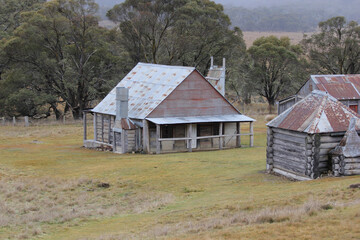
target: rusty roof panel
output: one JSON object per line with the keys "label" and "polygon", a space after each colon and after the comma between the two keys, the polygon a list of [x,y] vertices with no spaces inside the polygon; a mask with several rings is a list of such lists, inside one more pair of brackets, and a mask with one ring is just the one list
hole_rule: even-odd
{"label": "rusty roof panel", "polygon": [[115,102],[116,92],[116,87],[125,87],[129,89],[129,118],[143,119],[157,106],[188,76],[196,69],[194,67],[172,66],[160,65],[156,64],[138,63],[118,84],[93,110],[95,112],[105,114],[116,115],[116,106]]}
{"label": "rusty roof panel", "polygon": [[360,74],[356,74],[352,75],[312,75],[311,78],[318,88],[319,90],[328,92],[332,96],[339,100],[360,99]]}
{"label": "rusty roof panel", "polygon": [[274,127],[296,131],[310,133],[310,134],[319,133],[339,132],[346,131],[349,125],[350,119],[359,117],[356,113],[344,105],[328,94],[322,91],[313,91],[311,94],[291,107],[267,124],[267,126]]}

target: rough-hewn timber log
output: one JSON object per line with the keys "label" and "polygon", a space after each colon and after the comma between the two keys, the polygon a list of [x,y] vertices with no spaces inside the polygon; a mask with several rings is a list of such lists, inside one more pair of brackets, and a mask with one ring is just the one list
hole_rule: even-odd
{"label": "rough-hewn timber log", "polygon": [[347,176],[356,175],[360,175],[360,169],[355,169],[357,170],[344,170],[343,175]]}
{"label": "rough-hewn timber log", "polygon": [[287,169],[300,173],[305,174],[306,170],[305,163],[303,165],[295,163],[296,162],[287,161],[284,159],[278,157],[274,157],[274,164],[273,162],[274,167],[279,166],[280,166],[285,169]]}
{"label": "rough-hewn timber log", "polygon": [[300,157],[292,156],[291,156],[283,152],[279,151],[275,151],[273,152],[274,156],[273,158],[278,157],[282,159],[286,159],[288,163],[289,161],[299,164],[304,164],[306,163],[305,158],[298,156]]}
{"label": "rough-hewn timber log", "polygon": [[299,174],[289,172],[286,170],[284,170],[280,168],[281,169],[277,168],[275,168],[272,170],[276,173],[280,174],[289,178],[290,178],[302,181],[307,180],[311,180],[310,178],[303,176],[297,175]]}
{"label": "rough-hewn timber log", "polygon": [[342,161],[346,163],[346,164],[351,163],[360,163],[360,158],[344,158]]}
{"label": "rough-hewn timber log", "polygon": [[[283,140],[278,138],[274,138],[273,141],[274,144],[288,145],[289,144],[289,141]],[[308,146],[304,143],[306,142],[290,142],[293,146],[296,146],[304,149],[306,149],[304,148]],[[309,146],[312,146],[310,143]]]}
{"label": "rough-hewn timber log", "polygon": [[291,145],[292,144],[284,145],[274,144],[272,148],[275,150],[283,151],[291,153],[295,153],[299,155],[304,156],[307,154],[305,153],[311,154],[311,151]]}
{"label": "rough-hewn timber log", "polygon": [[321,142],[320,146],[321,144],[332,143],[340,143],[340,141],[341,141],[343,137],[337,137],[325,136],[321,136],[320,142]]}
{"label": "rough-hewn timber log", "polygon": [[339,143],[337,142],[333,142],[335,143],[321,143],[320,147],[318,148],[323,149],[334,149]]}
{"label": "rough-hewn timber log", "polygon": [[318,134],[314,134],[312,137],[313,142],[312,143],[314,147],[318,148],[321,144],[321,136]]}
{"label": "rough-hewn timber log", "polygon": [[303,139],[308,136],[306,133],[302,133],[300,132],[287,130],[276,128],[272,128],[273,132],[275,133],[279,133],[287,135],[297,137],[301,137],[299,138]]}
{"label": "rough-hewn timber log", "polygon": [[304,143],[305,145],[305,138],[293,136],[287,135],[280,133],[274,133],[274,139],[278,139],[283,140],[287,142],[298,143]]}
{"label": "rough-hewn timber log", "polygon": [[347,163],[341,162],[340,166],[343,168],[345,169],[343,170],[355,170],[359,169],[360,171],[360,163]]}

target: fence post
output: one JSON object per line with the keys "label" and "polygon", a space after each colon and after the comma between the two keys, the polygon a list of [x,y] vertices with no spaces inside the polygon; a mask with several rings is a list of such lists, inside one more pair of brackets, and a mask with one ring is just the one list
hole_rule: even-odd
{"label": "fence post", "polygon": [[15,126],[16,122],[16,118],[14,116],[13,118],[13,126]]}
{"label": "fence post", "polygon": [[29,120],[28,116],[25,116],[24,121],[25,119],[25,127],[29,127]]}
{"label": "fence post", "polygon": [[2,124],[4,127],[6,122],[5,121],[5,117],[2,117]]}
{"label": "fence post", "polygon": [[63,119],[63,123],[65,126],[66,122],[66,118],[64,114]]}

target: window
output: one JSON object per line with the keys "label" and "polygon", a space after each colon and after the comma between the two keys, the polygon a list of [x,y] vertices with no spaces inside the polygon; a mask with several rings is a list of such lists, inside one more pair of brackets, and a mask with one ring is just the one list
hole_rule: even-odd
{"label": "window", "polygon": [[164,138],[173,138],[173,126],[171,125],[163,125],[162,128],[161,137]]}

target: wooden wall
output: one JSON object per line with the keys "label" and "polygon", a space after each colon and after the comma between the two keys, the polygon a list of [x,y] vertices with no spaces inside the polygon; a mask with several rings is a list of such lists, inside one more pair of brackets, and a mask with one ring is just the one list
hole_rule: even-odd
{"label": "wooden wall", "polygon": [[312,178],[316,178],[323,174],[325,174],[332,170],[332,166],[331,159],[328,153],[339,144],[345,133],[331,134],[313,134],[309,135],[305,133],[298,132],[275,128],[268,128],[267,143],[267,169],[270,173],[275,168],[296,174],[300,176],[306,176]]}
{"label": "wooden wall", "polygon": [[215,115],[238,114],[238,111],[229,103],[225,99],[209,82],[196,71],[195,71],[187,77],[163,102],[158,105],[148,117],[163,117],[202,116]]}
{"label": "wooden wall", "polygon": [[113,142],[113,133],[112,128],[113,130],[115,120],[115,116],[100,114],[96,114],[96,133],[97,131],[96,137],[96,141],[105,143],[112,144]]}
{"label": "wooden wall", "polygon": [[274,168],[275,168],[291,172],[302,176],[306,176],[307,164],[307,153],[308,155],[307,149],[311,147],[307,145],[306,134],[290,131],[273,128],[268,128],[267,157],[267,168],[270,172]]}
{"label": "wooden wall", "polygon": [[321,134],[320,137],[319,156],[319,170],[320,174],[323,173],[327,173],[327,172],[332,170],[331,157],[330,159],[329,152],[332,150],[339,144],[343,137],[345,133],[335,136],[331,136],[331,134]]}
{"label": "wooden wall", "polygon": [[278,109],[278,115],[279,115],[289,108],[293,106],[296,102],[296,96],[294,96],[290,99],[286,100],[282,102],[279,102]]}

